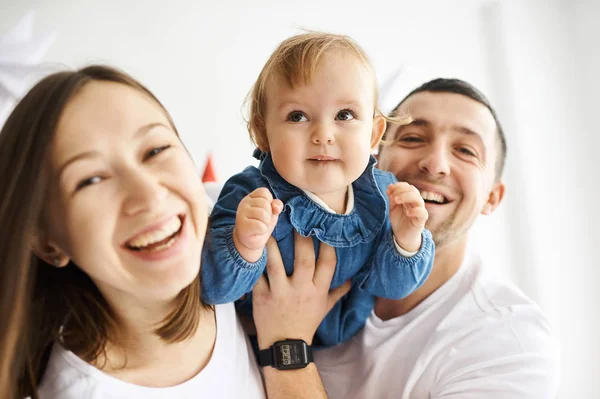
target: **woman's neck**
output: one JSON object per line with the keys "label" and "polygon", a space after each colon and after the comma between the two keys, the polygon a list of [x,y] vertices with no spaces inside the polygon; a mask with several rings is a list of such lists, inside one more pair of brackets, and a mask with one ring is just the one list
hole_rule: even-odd
{"label": "woman's neck", "polygon": [[106,356],[98,359],[94,365],[104,372],[124,381],[143,386],[160,387],[178,385],[190,379],[200,372],[208,363],[211,357],[216,337],[216,316],[213,309],[201,307],[198,327],[192,336],[180,342],[167,342],[156,333],[157,328],[171,311],[170,306],[156,304],[140,307],[128,306],[126,313],[121,309],[116,309],[118,328],[116,332],[116,342],[108,342],[106,350]]}

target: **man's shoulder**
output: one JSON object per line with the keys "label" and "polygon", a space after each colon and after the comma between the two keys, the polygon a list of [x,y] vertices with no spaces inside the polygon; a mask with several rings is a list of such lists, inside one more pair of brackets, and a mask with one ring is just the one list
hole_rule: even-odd
{"label": "man's shoulder", "polygon": [[479,351],[482,355],[491,357],[498,356],[518,355],[526,353],[535,353],[550,358],[555,358],[560,347],[554,331],[547,317],[540,307],[511,282],[506,279],[490,275],[479,264],[471,270],[472,275],[468,288],[445,318],[438,326],[435,335],[453,349],[464,348],[466,352]]}

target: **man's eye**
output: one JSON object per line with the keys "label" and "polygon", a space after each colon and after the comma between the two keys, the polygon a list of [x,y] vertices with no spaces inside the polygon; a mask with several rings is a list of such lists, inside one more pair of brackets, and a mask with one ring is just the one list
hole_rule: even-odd
{"label": "man's eye", "polygon": [[296,123],[308,121],[308,119],[304,113],[299,111],[293,111],[288,115],[287,120]]}
{"label": "man's eye", "polygon": [[475,156],[475,153],[468,149],[469,148],[463,147],[461,147],[457,150],[462,153],[469,156]]}
{"label": "man's eye", "polygon": [[167,146],[163,146],[154,148],[147,152],[145,156],[144,155],[144,160],[146,160],[157,155],[171,147],[170,145],[165,145]]}
{"label": "man's eye", "polygon": [[415,143],[424,141],[421,138],[413,136],[405,136],[400,139],[400,141],[404,142]]}
{"label": "man's eye", "polygon": [[336,117],[337,120],[346,121],[352,120],[356,118],[356,116],[354,112],[352,110],[348,109],[344,109],[344,110],[339,111]]}
{"label": "man's eye", "polygon": [[99,176],[93,176],[93,177],[85,179],[78,183],[76,187],[76,191],[78,191],[86,187],[91,185],[96,184],[102,181],[102,178]]}

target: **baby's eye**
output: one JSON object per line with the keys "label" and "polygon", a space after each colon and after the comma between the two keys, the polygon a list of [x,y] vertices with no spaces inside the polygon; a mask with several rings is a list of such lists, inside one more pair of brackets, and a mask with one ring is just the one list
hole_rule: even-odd
{"label": "baby's eye", "polygon": [[287,119],[288,121],[296,123],[308,121],[307,117],[303,112],[299,111],[293,111],[288,115]]}
{"label": "baby's eye", "polygon": [[352,110],[348,109],[344,109],[344,110],[339,111],[336,117],[337,120],[346,121],[352,120],[356,118],[356,116]]}

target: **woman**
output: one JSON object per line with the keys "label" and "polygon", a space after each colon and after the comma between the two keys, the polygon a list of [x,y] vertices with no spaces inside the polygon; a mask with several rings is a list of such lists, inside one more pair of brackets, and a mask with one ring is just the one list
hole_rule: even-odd
{"label": "woman", "polygon": [[[102,397],[264,397],[261,378],[232,304],[207,307],[200,302],[199,279],[200,255],[207,224],[206,196],[193,164],[167,112],[153,94],[129,76],[111,68],[94,66],[73,72],[62,72],[49,76],[36,85],[16,107],[0,133],[0,225],[0,252],[5,255],[0,277],[3,286],[0,309],[1,388],[12,389],[14,378],[18,378],[17,397],[65,398]],[[343,295],[343,289],[327,296],[327,285],[313,283],[312,275],[292,292],[312,299],[310,311],[291,307],[294,301],[279,299],[274,285],[261,281],[264,315],[256,318],[262,346],[298,330],[277,330],[286,314],[308,318],[296,337],[309,341],[331,302]],[[290,383],[290,374],[265,372],[267,390],[276,396],[282,386]],[[297,376],[316,383],[316,392],[322,393],[314,365]],[[325,274],[331,280],[331,266]],[[276,261],[269,270],[278,270]],[[16,393],[2,389],[10,397]]]}

